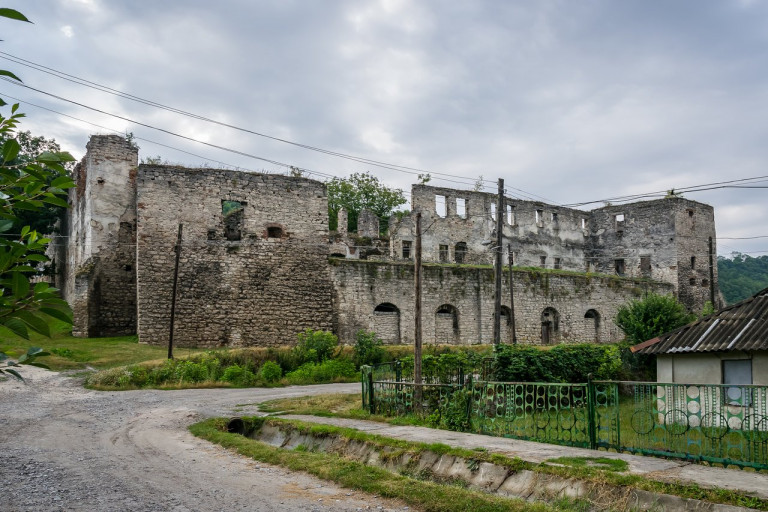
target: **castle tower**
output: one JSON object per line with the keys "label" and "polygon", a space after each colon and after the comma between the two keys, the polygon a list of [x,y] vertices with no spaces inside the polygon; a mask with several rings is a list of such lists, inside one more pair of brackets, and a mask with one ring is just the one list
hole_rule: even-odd
{"label": "castle tower", "polygon": [[62,294],[70,304],[74,312],[73,335],[86,337],[136,334],[136,273],[135,269],[136,217],[136,172],[138,161],[138,148],[123,137],[115,135],[98,135],[90,137],[86,154],[72,173],[77,188],[69,190],[70,205],[62,231],[66,248],[66,257],[56,263],[62,282]]}

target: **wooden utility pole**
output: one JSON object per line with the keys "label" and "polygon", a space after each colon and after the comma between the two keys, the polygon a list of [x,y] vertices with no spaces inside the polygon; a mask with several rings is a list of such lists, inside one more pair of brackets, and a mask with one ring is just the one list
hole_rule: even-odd
{"label": "wooden utility pole", "polygon": [[181,249],[183,224],[180,223],[178,227],[178,232],[177,243],[175,247],[176,256],[175,257],[175,263],[173,281],[171,306],[170,317],[169,342],[168,345],[168,359],[173,359],[173,344],[174,326],[177,290],[178,274]]}
{"label": "wooden utility pole", "polygon": [[422,282],[421,278],[422,262],[422,244],[421,221],[421,212],[416,212],[416,222],[415,227],[416,233],[414,259],[414,271],[415,301],[414,310],[415,318],[414,323],[415,327],[414,368],[414,380],[415,388],[414,399],[418,411],[421,407],[422,391],[421,385],[422,383],[422,306],[421,302]]}
{"label": "wooden utility pole", "polygon": [[499,346],[501,337],[501,326],[500,322],[501,314],[501,293],[502,279],[503,235],[502,231],[503,227],[504,193],[504,179],[498,179],[498,192],[496,212],[496,227],[495,262],[495,295],[494,312],[493,341],[494,345]]}
{"label": "wooden utility pole", "polygon": [[510,300],[510,315],[512,335],[512,343],[517,344],[515,321],[514,294],[513,264],[513,254],[511,244],[507,244],[508,252],[509,276]]}
{"label": "wooden utility pole", "polygon": [[714,310],[717,310],[718,308],[715,301],[715,291],[714,268],[714,249],[713,238],[709,237],[708,243],[709,257],[709,283],[710,301]]}

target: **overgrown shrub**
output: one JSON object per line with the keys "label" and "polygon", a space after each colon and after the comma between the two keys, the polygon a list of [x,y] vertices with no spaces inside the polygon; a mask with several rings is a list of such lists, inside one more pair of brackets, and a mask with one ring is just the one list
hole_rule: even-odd
{"label": "overgrown shrub", "polygon": [[354,363],[348,360],[334,359],[330,359],[319,363],[308,362],[301,366],[296,370],[285,375],[285,377],[289,384],[295,385],[334,382],[343,380],[356,379],[358,376]]}
{"label": "overgrown shrub", "polygon": [[263,380],[268,383],[273,383],[279,381],[282,377],[283,374],[282,369],[278,364],[272,361],[266,361],[262,367],[260,371],[260,375]]}
{"label": "overgrown shrub", "polygon": [[230,383],[234,385],[243,387],[247,386],[251,386],[255,384],[257,380],[257,376],[253,372],[248,369],[238,365],[233,365],[226,368],[223,373],[221,379],[222,381]]}
{"label": "overgrown shrub", "polygon": [[549,350],[542,350],[533,346],[503,345],[498,348],[495,358],[495,371],[494,380],[513,382],[552,382],[575,383],[586,382],[590,373],[596,379],[615,379],[621,376],[622,370],[621,350],[615,345],[574,344],[576,345],[558,345]]}
{"label": "overgrown shrub", "polygon": [[303,332],[298,334],[298,343],[293,350],[301,364],[309,362],[320,363],[332,358],[334,351],[338,345],[338,337],[329,331],[307,329]]}
{"label": "overgrown shrub", "polygon": [[207,380],[208,376],[208,368],[203,364],[187,360],[177,361],[174,367],[174,380],[181,382],[191,382],[195,383]]}
{"label": "overgrown shrub", "polygon": [[650,293],[646,298],[632,301],[620,307],[616,319],[616,323],[626,335],[626,339],[632,344],[637,344],[678,328],[696,319],[696,315],[688,312],[683,305],[672,296]]}
{"label": "overgrown shrub", "polygon": [[354,362],[357,367],[364,365],[373,365],[383,362],[387,354],[383,347],[383,341],[377,336],[375,332],[361,330],[356,333],[356,341],[354,346],[353,357]]}

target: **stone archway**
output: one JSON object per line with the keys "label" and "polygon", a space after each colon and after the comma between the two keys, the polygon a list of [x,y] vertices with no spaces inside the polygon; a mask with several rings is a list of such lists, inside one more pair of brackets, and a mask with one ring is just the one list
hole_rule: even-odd
{"label": "stone archway", "polygon": [[373,315],[373,330],[382,341],[386,344],[399,344],[401,341],[400,326],[400,311],[398,307],[390,303],[381,303],[375,307]]}

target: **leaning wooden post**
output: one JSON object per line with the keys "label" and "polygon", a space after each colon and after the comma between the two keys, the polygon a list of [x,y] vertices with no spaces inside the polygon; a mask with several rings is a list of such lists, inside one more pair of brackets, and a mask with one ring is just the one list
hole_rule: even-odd
{"label": "leaning wooden post", "polygon": [[176,253],[173,282],[170,318],[169,339],[168,346],[168,359],[173,359],[173,344],[174,326],[177,290],[178,274],[181,249],[183,224],[180,223],[178,227],[178,232],[177,243],[174,249]]}
{"label": "leaning wooden post", "polygon": [[421,279],[422,261],[421,218],[421,212],[416,212],[415,237],[414,268],[415,301],[414,310],[415,317],[414,322],[415,330],[414,335],[415,339],[414,356],[414,404],[417,412],[421,410],[422,394],[422,328]]}
{"label": "leaning wooden post", "polygon": [[501,339],[501,327],[500,323],[501,311],[502,260],[503,244],[502,246],[503,236],[503,219],[502,215],[504,206],[504,179],[498,179],[498,192],[496,214],[496,224],[495,273],[494,319],[493,330],[493,340],[494,346],[498,347]]}

